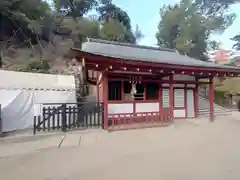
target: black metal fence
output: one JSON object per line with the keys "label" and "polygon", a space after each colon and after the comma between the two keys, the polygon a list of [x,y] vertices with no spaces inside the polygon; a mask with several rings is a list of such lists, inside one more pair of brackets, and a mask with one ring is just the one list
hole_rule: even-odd
{"label": "black metal fence", "polygon": [[72,104],[67,103],[59,104],[44,104],[41,115],[37,116],[34,116],[34,118],[33,133],[36,134],[36,132],[43,131],[56,131],[54,130],[63,131],[67,131],[75,129],[97,128],[101,128],[103,125],[103,115],[104,111],[103,108],[103,104],[99,103],[89,102],[82,102],[84,103]]}

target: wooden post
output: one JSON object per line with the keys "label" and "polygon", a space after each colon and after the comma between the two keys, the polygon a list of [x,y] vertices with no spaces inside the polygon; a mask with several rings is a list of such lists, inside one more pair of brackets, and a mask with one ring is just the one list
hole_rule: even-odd
{"label": "wooden post", "polygon": [[173,75],[170,76],[169,87],[169,93],[170,97],[169,95],[170,105],[170,110],[171,120],[173,120],[174,116],[174,111],[173,113],[174,109],[174,96],[173,81]]}
{"label": "wooden post", "polygon": [[163,106],[162,97],[162,86],[160,82],[159,85],[158,93],[159,99],[158,97],[159,101],[159,114],[161,114]]}
{"label": "wooden post", "polygon": [[124,91],[124,81],[122,79],[121,84],[121,100],[125,100]]}
{"label": "wooden post", "polygon": [[214,121],[214,89],[213,80],[213,76],[210,76],[209,79],[209,95],[210,109],[210,121]]}
{"label": "wooden post", "polygon": [[100,100],[99,96],[100,98],[99,91],[100,93],[99,88],[99,84],[97,84],[96,86],[97,90],[96,88],[97,92],[96,91],[97,98],[97,102],[99,106]]}
{"label": "wooden post", "polygon": [[107,73],[104,73],[103,76],[103,94],[104,110],[104,130],[108,130],[108,80]]}
{"label": "wooden post", "polygon": [[184,87],[184,102],[185,114],[185,118],[188,118],[188,113],[187,100],[187,84],[185,84]]}
{"label": "wooden post", "polygon": [[147,92],[146,83],[143,83],[144,89],[144,95],[143,100],[147,100]]}
{"label": "wooden post", "polygon": [[[194,94],[194,106],[195,114],[195,118],[198,118],[198,105],[199,101],[198,103],[199,95],[198,91],[199,89],[199,85],[197,84],[195,85]],[[195,80],[198,82],[198,79]]]}
{"label": "wooden post", "polygon": [[67,131],[67,119],[66,108],[66,104],[62,104],[62,108],[61,106],[62,110],[62,131],[65,132]]}

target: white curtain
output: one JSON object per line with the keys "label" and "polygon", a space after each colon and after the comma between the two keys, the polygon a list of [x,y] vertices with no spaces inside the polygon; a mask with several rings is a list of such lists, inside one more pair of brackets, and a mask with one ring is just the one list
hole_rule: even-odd
{"label": "white curtain", "polygon": [[2,131],[5,132],[21,129],[31,128],[33,123],[33,118],[34,108],[33,110],[34,104],[34,97],[33,92],[29,91],[13,90],[0,90],[0,102],[2,106]]}
{"label": "white curtain", "polygon": [[7,132],[11,131],[24,129],[33,127],[33,121],[34,115],[40,115],[44,103],[76,103],[76,96],[75,91],[41,91],[19,90],[21,89],[15,90],[10,90],[0,89],[0,102],[2,109],[2,128],[3,132]]}

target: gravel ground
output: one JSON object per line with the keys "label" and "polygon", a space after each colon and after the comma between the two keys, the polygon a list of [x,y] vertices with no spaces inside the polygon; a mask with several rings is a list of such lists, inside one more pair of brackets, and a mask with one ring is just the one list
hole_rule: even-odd
{"label": "gravel ground", "polygon": [[[174,125],[167,127],[133,130],[109,133],[97,132],[83,134],[79,133],[66,134],[62,147],[58,149],[56,143],[60,141],[62,135],[54,136],[47,140],[36,140],[37,144],[35,150],[31,141],[23,143],[25,148],[21,147],[21,152],[26,148],[26,153],[13,153],[14,151],[19,152],[18,147],[14,142],[0,144],[0,155],[5,152],[4,156],[0,156],[0,180],[25,180],[29,179],[40,180],[75,180],[79,179],[88,180],[153,180],[224,180],[228,179],[235,180],[240,180],[240,114],[235,114],[231,116],[218,117],[215,122],[210,123],[205,119],[182,121],[184,120],[175,121]],[[12,153],[7,153],[7,148]],[[46,146],[40,145],[46,143]],[[32,148],[31,152],[28,148]]]}

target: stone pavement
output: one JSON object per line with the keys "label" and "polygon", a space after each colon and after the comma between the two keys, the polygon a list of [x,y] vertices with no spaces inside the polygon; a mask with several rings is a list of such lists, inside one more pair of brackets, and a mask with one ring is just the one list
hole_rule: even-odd
{"label": "stone pavement", "polygon": [[[43,134],[36,135],[34,136],[30,134],[25,134],[18,136],[12,136],[0,139],[0,158],[17,155],[21,155],[31,153],[45,149],[57,148],[76,147],[85,145],[89,145],[101,142],[103,139],[116,138],[116,132],[110,133],[98,129],[96,130],[78,131],[65,133]],[[240,112],[234,112],[228,116],[218,116],[214,122],[210,122],[208,117],[203,117],[198,119],[178,120],[175,121],[174,125],[170,126],[171,127],[160,128],[163,133],[169,132],[173,132],[177,129],[178,130],[187,128],[202,127],[206,127],[215,126],[216,121],[235,120],[240,121]],[[127,134],[136,133],[133,129]]]}
{"label": "stone pavement", "polygon": [[62,135],[51,135],[53,136],[49,136],[33,137],[18,137],[20,138],[15,137],[14,139],[9,138],[4,140],[5,141],[0,141],[0,158],[12,156],[17,155],[22,155],[30,153],[41,150],[41,149],[52,148],[57,148],[62,139]]}
{"label": "stone pavement", "polygon": [[43,134],[35,135],[27,134],[29,135],[12,136],[0,139],[0,158],[8,157],[16,155],[22,155],[32,153],[46,149],[53,149],[69,147],[77,147],[81,145],[79,144],[86,144],[96,142],[103,134],[107,134],[108,133],[101,130],[90,130],[88,131],[79,131],[64,133]]}
{"label": "stone pavement", "polygon": [[[18,144],[23,143],[26,149],[30,149],[28,153],[16,154],[12,153],[6,158],[0,158],[0,177],[4,180],[24,180],[28,179],[41,180],[74,180],[78,179],[97,180],[144,180],[148,179],[155,180],[224,180],[228,179],[235,180],[240,180],[240,174],[239,170],[240,164],[240,121],[230,119],[233,117],[226,117],[229,119],[217,118],[215,122],[207,124],[193,124],[199,120],[196,120],[191,123],[179,120],[174,125],[167,127],[122,131],[110,133],[106,133],[101,131],[86,132],[74,132],[65,134],[63,142],[61,139],[63,134],[58,134],[46,137],[40,137],[33,142],[29,140],[24,142],[17,141],[13,142],[1,142],[0,146],[14,144],[16,151]],[[33,146],[41,149],[30,152],[30,150],[34,150]],[[58,146],[58,142],[62,142],[59,149]]]}
{"label": "stone pavement", "polygon": [[38,135],[33,137],[9,138],[0,141],[0,179],[7,180],[24,180],[28,179],[43,180],[74,180],[78,179],[97,180],[144,180],[148,179],[155,180],[163,179],[170,180],[224,180],[228,179],[235,180],[240,180],[240,174],[239,170],[240,164],[240,120],[239,113],[235,113],[230,116],[217,117],[213,123],[209,123],[208,118],[195,120],[183,120],[175,121],[174,125],[167,127],[123,131],[108,133],[99,130],[86,132],[81,132],[61,133],[50,135]]}
{"label": "stone pavement", "polygon": [[[26,134],[18,136],[13,136],[0,139],[0,158],[31,153],[45,149],[58,148],[75,147],[92,144],[98,143],[103,139],[115,138],[116,132],[110,133],[98,129],[98,130],[77,131],[73,132],[64,133],[44,134],[40,134],[34,136],[30,134]],[[207,127],[215,125],[216,121],[223,120],[239,120],[240,123],[240,112],[234,112],[229,116],[218,116],[214,122],[210,122],[208,117],[203,117],[198,119],[178,120],[177,119],[173,125],[169,127],[161,128],[161,132],[173,132],[177,129],[194,128],[194,126],[199,127]],[[127,134],[135,133],[137,131],[131,131]]]}

